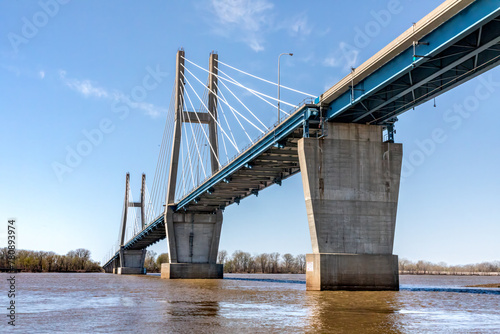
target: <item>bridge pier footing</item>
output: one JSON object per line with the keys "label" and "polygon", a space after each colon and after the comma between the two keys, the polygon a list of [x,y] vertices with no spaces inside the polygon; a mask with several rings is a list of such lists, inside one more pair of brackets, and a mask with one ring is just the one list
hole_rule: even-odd
{"label": "bridge pier footing", "polygon": [[123,250],[123,248],[120,252],[120,267],[114,268],[113,273],[121,275],[134,274],[146,274],[146,270],[144,267],[145,257],[146,253],[146,249],[140,250]]}
{"label": "bridge pier footing", "polygon": [[161,267],[161,278],[168,279],[223,279],[223,264],[201,263],[163,263]]}
{"label": "bridge pier footing", "polygon": [[383,141],[382,126],[330,123],[327,138],[303,138],[299,140],[298,151],[312,245],[313,253],[306,256],[306,285],[308,290],[399,290],[398,262],[397,255],[392,255],[402,159],[402,145]]}
{"label": "bridge pier footing", "polygon": [[167,207],[165,215],[166,229],[167,237],[169,245],[169,255],[170,263],[163,263],[161,269],[161,278],[168,279],[219,279],[223,278],[223,264],[216,264],[223,216],[221,209],[214,213],[174,213],[171,207]]}

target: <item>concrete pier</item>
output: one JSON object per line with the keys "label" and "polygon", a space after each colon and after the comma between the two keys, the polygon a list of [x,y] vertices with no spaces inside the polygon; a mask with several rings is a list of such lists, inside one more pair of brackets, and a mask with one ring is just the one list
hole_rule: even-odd
{"label": "concrete pier", "polygon": [[163,263],[161,269],[161,277],[167,279],[177,279],[182,278],[195,279],[219,279],[223,277],[223,264],[216,264],[222,223],[222,211],[218,210],[215,214],[205,213],[173,213],[172,209],[168,207],[165,214],[166,228],[167,237],[169,245],[170,263]]}
{"label": "concrete pier", "polygon": [[146,248],[142,250],[120,250],[120,267],[115,268],[113,273],[121,275],[128,274],[146,274],[146,270],[144,266],[146,252]]}
{"label": "concrete pier", "polygon": [[399,284],[397,255],[392,255],[402,159],[402,144],[383,142],[382,127],[366,125],[330,123],[328,136],[324,138],[301,138],[298,144],[299,158],[312,245],[313,253],[306,256],[306,284],[308,290],[399,290]]}

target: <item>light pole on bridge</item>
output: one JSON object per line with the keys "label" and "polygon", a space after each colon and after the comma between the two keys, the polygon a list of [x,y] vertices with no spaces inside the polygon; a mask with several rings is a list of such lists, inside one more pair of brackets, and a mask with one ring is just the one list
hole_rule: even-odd
{"label": "light pole on bridge", "polygon": [[280,59],[282,55],[286,55],[293,56],[293,53],[281,53],[278,58],[278,126],[280,122]]}

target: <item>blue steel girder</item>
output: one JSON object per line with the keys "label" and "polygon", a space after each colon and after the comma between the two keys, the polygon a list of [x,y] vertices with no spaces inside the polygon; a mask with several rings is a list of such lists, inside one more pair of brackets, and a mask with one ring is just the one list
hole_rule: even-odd
{"label": "blue steel girder", "polygon": [[[431,99],[464,82],[500,64],[500,2],[496,0],[477,0],[450,19],[416,42],[421,43],[408,48],[382,66],[339,96],[327,106],[327,119],[336,122],[372,124],[386,124],[388,120]],[[415,50],[418,56],[414,57]]]}

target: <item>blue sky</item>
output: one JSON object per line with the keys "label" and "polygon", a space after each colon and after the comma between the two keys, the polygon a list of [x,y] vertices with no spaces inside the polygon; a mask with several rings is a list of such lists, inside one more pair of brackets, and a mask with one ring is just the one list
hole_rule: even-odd
{"label": "blue sky", "polygon": [[[176,51],[183,46],[187,59],[206,67],[211,50],[218,51],[220,61],[276,82],[278,54],[292,51],[295,56],[282,58],[281,83],[318,96],[349,72],[349,68],[360,64],[437,6],[441,1],[288,1],[250,0],[172,1],[39,1],[1,1],[0,6],[0,157],[0,220],[6,228],[0,228],[0,246],[5,244],[8,217],[18,218],[19,248],[52,251],[62,254],[77,248],[89,248],[97,261],[103,258],[118,235],[123,198],[125,173],[130,171],[134,196],[138,198],[141,173],[147,173],[149,188],[154,174],[174,80]],[[497,203],[500,184],[498,176],[500,135],[496,125],[500,120],[499,106],[500,70],[495,69],[437,98],[435,108],[431,101],[402,116],[397,124],[396,141],[404,144],[404,169],[399,203],[394,254],[414,260],[444,261],[453,264],[499,260],[500,207]],[[225,210],[220,248],[231,253],[238,248],[250,252],[309,253],[311,248],[300,175],[287,179],[282,187],[274,186]],[[96,128],[102,133],[83,157],[62,173],[54,170],[54,164],[64,164],[69,154]],[[145,96],[129,107],[127,115],[117,111],[144,81],[148,74],[154,78]],[[289,102],[298,103],[303,97],[282,93]],[[167,252],[164,240],[153,247],[157,253]],[[360,41],[360,33],[372,28],[371,35]],[[247,84],[260,88],[253,80]],[[478,96],[477,91],[490,93]]]}

